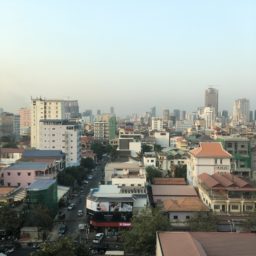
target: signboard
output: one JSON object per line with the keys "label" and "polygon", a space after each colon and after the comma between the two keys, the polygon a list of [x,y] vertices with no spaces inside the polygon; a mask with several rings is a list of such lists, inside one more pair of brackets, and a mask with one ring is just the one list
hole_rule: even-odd
{"label": "signboard", "polygon": [[87,199],[86,207],[91,210],[95,212],[132,212],[133,204],[132,202],[97,202]]}

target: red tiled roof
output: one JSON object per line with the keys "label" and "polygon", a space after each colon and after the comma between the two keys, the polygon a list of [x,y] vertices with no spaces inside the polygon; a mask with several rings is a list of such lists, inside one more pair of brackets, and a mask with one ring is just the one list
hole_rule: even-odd
{"label": "red tiled roof", "polygon": [[212,179],[213,178],[221,184],[222,186],[227,187],[235,186],[235,185],[231,180],[220,174],[218,173],[216,173],[212,175]]}
{"label": "red tiled roof", "polygon": [[236,191],[234,190],[251,191],[256,191],[256,188],[252,187],[249,183],[242,179],[234,175],[226,173],[222,174],[218,173],[211,175],[204,173],[198,176],[199,181],[200,181],[205,184],[208,188],[223,188],[226,190],[230,190]]}
{"label": "red tiled roof", "polygon": [[170,212],[192,212],[209,211],[209,209],[203,204],[199,198],[195,197],[186,197],[184,198],[172,199],[164,200],[163,203],[163,207],[165,211]]}
{"label": "red tiled roof", "polygon": [[251,187],[251,185],[249,183],[242,179],[234,175],[228,174],[230,173],[226,173],[222,175],[224,176],[230,180],[232,180],[238,187],[243,188],[247,187]]}
{"label": "red tiled roof", "polygon": [[220,186],[220,183],[209,175],[210,174],[204,173],[203,173],[199,175],[198,178],[200,181],[204,183],[207,187],[211,188]]}
{"label": "red tiled roof", "polygon": [[186,182],[184,178],[154,178],[153,180],[153,184],[156,185],[186,185]]}
{"label": "red tiled roof", "polygon": [[189,152],[194,156],[200,158],[231,158],[232,156],[227,151],[223,149],[222,144],[219,142],[201,142],[199,147],[192,150]]}

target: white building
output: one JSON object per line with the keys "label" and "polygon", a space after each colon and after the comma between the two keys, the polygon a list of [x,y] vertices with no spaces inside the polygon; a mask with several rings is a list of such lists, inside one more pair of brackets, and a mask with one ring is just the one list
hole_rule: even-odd
{"label": "white building", "polygon": [[231,159],[232,155],[227,152],[227,151],[223,149],[221,142],[201,142],[199,147],[189,151],[190,158],[187,162],[187,179],[190,184],[197,186],[198,182],[198,175],[205,173],[211,175],[218,172],[223,173],[230,173],[231,167]]}
{"label": "white building", "polygon": [[149,166],[156,167],[156,160],[157,158],[155,152],[145,152],[143,158],[143,163],[145,167]]}
{"label": "white building", "polygon": [[152,117],[151,124],[151,130],[156,131],[163,131],[163,119],[161,118],[156,117]]}
{"label": "white building", "polygon": [[66,166],[79,166],[81,157],[80,154],[80,137],[81,133],[80,126],[76,123],[65,120],[41,120],[40,123],[39,135],[40,135],[39,149],[45,149],[60,150],[66,154]]}
{"label": "white building", "polygon": [[32,99],[31,116],[31,147],[38,148],[39,146],[40,141],[39,130],[39,126],[40,120],[46,120],[44,119],[52,120],[69,119],[78,117],[79,115],[78,101],[74,100],[50,100],[39,98],[34,98],[36,99]]}
{"label": "white building", "polygon": [[169,132],[155,132],[154,135],[156,144],[161,145],[161,147],[169,147],[170,143],[170,137]]}
{"label": "white building", "polygon": [[250,118],[250,104],[248,99],[242,98],[243,99],[238,99],[234,102],[233,113],[233,117],[232,119],[233,125],[242,124],[246,124],[249,122]]}
{"label": "white building", "polygon": [[214,126],[215,121],[216,117],[215,108],[213,107],[205,107],[203,110],[203,114],[201,116],[205,121],[205,128],[208,129],[212,129]]}
{"label": "white building", "polygon": [[188,120],[183,120],[179,121],[180,120],[176,121],[175,130],[177,131],[184,132],[188,130],[186,129],[192,128],[194,125],[194,121]]}

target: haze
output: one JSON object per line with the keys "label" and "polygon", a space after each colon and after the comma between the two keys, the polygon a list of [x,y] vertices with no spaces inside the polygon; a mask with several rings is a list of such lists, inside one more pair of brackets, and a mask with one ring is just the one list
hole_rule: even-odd
{"label": "haze", "polygon": [[256,1],[204,1],[162,1],[136,0],[123,1],[117,0],[87,1],[69,0],[49,1],[9,0],[0,2],[0,106],[6,110],[15,112],[20,107],[29,106],[31,96],[36,97],[75,99],[79,100],[80,110],[90,109],[108,111],[110,106],[114,106],[117,113],[121,115],[136,112],[144,112],[156,105],[159,112],[164,108],[177,108],[191,111],[204,104],[204,90],[208,87],[216,87],[219,91],[219,109],[231,109],[235,99],[245,97],[250,100],[252,110],[256,109],[254,98],[256,91],[256,5]]}

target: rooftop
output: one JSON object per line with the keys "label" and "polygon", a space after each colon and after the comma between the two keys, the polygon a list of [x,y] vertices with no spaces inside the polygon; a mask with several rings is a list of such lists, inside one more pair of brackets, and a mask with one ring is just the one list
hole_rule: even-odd
{"label": "rooftop", "polygon": [[24,149],[22,148],[0,148],[0,153],[23,153],[24,151]]}
{"label": "rooftop", "polygon": [[36,191],[48,189],[52,184],[56,183],[56,180],[52,179],[39,179],[34,182],[29,186],[28,186],[27,190],[30,191]]}
{"label": "rooftop", "polygon": [[186,185],[186,182],[184,178],[154,178],[153,180],[153,184],[156,185]]}
{"label": "rooftop", "polygon": [[190,152],[194,157],[201,158],[230,158],[233,156],[227,152],[227,151],[223,149],[222,144],[219,142],[201,142],[199,147],[196,148],[190,151]]}
{"label": "rooftop", "polygon": [[25,150],[22,157],[25,158],[33,158],[37,157],[44,158],[50,157],[51,158],[63,158],[64,154],[62,151],[58,150]]}
{"label": "rooftop", "polygon": [[239,256],[243,255],[250,256],[254,256],[256,249],[256,238],[255,234],[251,233],[219,232],[158,232],[157,235],[159,239],[162,253],[163,256],[229,256]]}
{"label": "rooftop", "polygon": [[0,196],[4,196],[8,194],[16,189],[16,187],[0,187]]}
{"label": "rooftop", "polygon": [[18,162],[16,163],[12,165],[11,165],[4,170],[44,170],[48,168],[48,164],[47,163],[35,162]]}
{"label": "rooftop", "polygon": [[152,185],[152,190],[153,196],[197,196],[197,194],[193,186],[189,185]]}
{"label": "rooftop", "polygon": [[199,198],[195,197],[186,197],[184,198],[172,199],[168,199],[163,201],[163,207],[164,211],[169,212],[194,212],[209,211],[209,209],[203,204]]}

